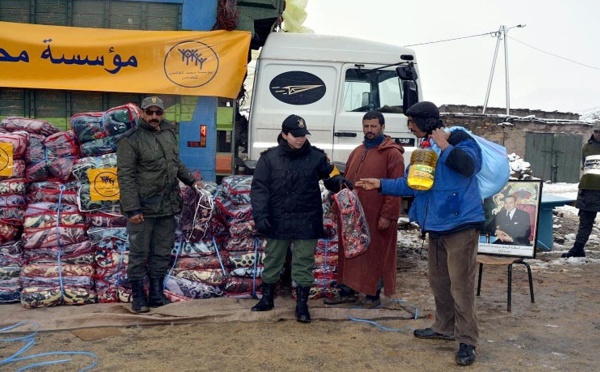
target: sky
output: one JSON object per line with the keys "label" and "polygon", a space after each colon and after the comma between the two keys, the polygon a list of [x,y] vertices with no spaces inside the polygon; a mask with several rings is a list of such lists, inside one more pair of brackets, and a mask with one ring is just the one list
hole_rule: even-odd
{"label": "sky", "polygon": [[[525,28],[512,28],[508,32],[509,107],[536,110],[583,113],[600,110],[600,1],[595,0],[376,0],[307,0],[306,19],[302,25],[320,34],[349,36],[403,46],[459,38],[460,40],[427,44],[410,47],[415,51],[419,68],[423,98],[438,104],[464,104],[481,107],[485,101],[497,39],[488,34],[498,31],[501,25],[510,27],[525,23]],[[503,39],[500,44],[489,98],[487,106],[506,108],[505,53]]]}

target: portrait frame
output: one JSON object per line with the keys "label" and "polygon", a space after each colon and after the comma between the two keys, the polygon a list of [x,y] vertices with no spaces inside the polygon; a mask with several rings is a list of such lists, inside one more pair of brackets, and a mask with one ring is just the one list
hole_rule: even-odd
{"label": "portrait frame", "polygon": [[[510,180],[500,192],[491,197],[484,200],[483,204],[486,220],[480,232],[478,254],[484,254],[528,258],[535,258],[536,252],[539,223],[540,206],[542,197],[542,180]],[[529,222],[529,229],[526,228]]]}

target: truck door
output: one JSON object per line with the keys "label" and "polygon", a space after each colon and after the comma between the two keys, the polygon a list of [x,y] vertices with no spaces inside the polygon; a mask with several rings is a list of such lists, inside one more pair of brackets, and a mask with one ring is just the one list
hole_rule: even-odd
{"label": "truck door", "polygon": [[416,143],[416,137],[408,130],[407,121],[402,109],[403,95],[401,81],[393,68],[387,69],[371,70],[380,66],[371,66],[367,65],[358,67],[354,64],[345,64],[341,76],[342,80],[337,103],[333,134],[333,160],[337,163],[345,163],[351,151],[363,141],[364,136],[362,130],[362,118],[367,111],[377,110],[383,113],[385,120],[385,133],[393,138],[405,148],[405,161],[408,152],[408,159]]}

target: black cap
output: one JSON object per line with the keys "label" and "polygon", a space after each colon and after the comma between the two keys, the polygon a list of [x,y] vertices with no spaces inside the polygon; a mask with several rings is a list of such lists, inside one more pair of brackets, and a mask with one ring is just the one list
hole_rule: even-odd
{"label": "black cap", "polygon": [[294,137],[299,137],[307,135],[310,135],[310,133],[307,129],[307,127],[304,119],[298,115],[292,114],[285,119],[282,124],[282,131],[286,134],[291,132]]}

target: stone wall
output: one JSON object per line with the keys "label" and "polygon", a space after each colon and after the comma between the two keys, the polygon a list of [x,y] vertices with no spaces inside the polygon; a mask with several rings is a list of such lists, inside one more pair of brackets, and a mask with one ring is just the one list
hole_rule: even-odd
{"label": "stone wall", "polygon": [[[514,153],[525,159],[526,132],[549,133],[565,133],[582,135],[582,145],[588,140],[592,133],[593,123],[580,121],[578,114],[569,113],[547,112],[536,110],[511,110],[511,115],[507,116],[504,109],[487,108],[485,115],[481,114],[482,106],[442,105],[439,110],[445,126],[462,126],[482,137],[505,146],[509,154]],[[525,115],[517,117],[516,113]],[[500,123],[511,123],[501,125]]]}

